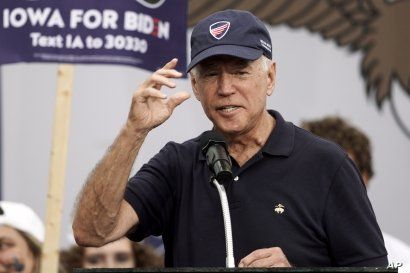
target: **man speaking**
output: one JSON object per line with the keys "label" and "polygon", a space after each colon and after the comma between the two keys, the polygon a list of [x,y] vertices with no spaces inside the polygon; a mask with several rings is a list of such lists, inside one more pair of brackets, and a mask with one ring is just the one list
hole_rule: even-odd
{"label": "man speaking", "polygon": [[[338,146],[317,137],[285,121],[277,111],[266,109],[267,97],[272,94],[275,84],[275,64],[272,60],[272,48],[270,36],[264,24],[250,12],[227,10],[213,14],[199,22],[193,30],[191,40],[191,61],[188,68],[195,97],[201,102],[204,112],[214,125],[214,131],[223,136],[232,166],[233,179],[224,183],[231,217],[235,265],[242,267],[337,266],[387,266],[386,252],[382,236],[360,175],[351,160]],[[185,92],[166,95],[160,90],[164,86],[175,88],[174,79],[183,75],[175,69],[177,60],[173,59],[150,76],[134,93],[128,118],[110,149],[91,173],[79,197],[73,225],[75,237],[78,243],[85,246],[100,246],[126,235],[132,240],[140,240],[150,235],[163,235],[166,266],[182,267],[201,266],[225,266],[225,238],[223,218],[217,190],[211,182],[213,173],[203,152],[201,136],[179,144],[170,142],[129,180],[131,168],[140,148],[149,132],[167,120],[175,108],[191,96]]]}

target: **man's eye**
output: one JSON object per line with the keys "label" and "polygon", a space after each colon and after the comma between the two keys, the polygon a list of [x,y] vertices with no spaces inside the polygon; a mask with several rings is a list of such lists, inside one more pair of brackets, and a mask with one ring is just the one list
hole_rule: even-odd
{"label": "man's eye", "polygon": [[100,255],[90,255],[85,257],[85,261],[90,264],[93,265],[99,264],[103,262],[103,257]]}
{"label": "man's eye", "polygon": [[118,252],[120,253],[115,253],[115,261],[118,263],[128,263],[132,261],[132,258],[130,253],[122,252]]}
{"label": "man's eye", "polygon": [[14,243],[10,242],[2,241],[0,241],[0,250],[5,250],[14,246]]}
{"label": "man's eye", "polygon": [[203,75],[206,77],[214,77],[218,75],[217,72],[211,71],[209,72],[207,72]]}
{"label": "man's eye", "polygon": [[246,75],[249,73],[247,71],[241,70],[234,73],[237,75],[241,75],[240,76]]}

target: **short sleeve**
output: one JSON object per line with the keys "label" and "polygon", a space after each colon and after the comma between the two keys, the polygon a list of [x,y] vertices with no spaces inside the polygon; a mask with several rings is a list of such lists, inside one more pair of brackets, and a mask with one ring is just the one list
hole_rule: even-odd
{"label": "short sleeve", "polygon": [[335,266],[387,266],[387,253],[384,245],[383,238],[370,202],[368,198],[366,188],[356,167],[352,161],[346,156],[340,167],[337,171],[334,177],[328,194],[323,218],[325,230],[328,240],[332,261]]}
{"label": "short sleeve", "polygon": [[173,183],[176,179],[177,159],[172,157],[174,156],[172,143],[169,143],[135,174],[129,181],[125,193],[124,198],[135,210],[139,218],[139,223],[127,236],[132,240],[139,241],[150,235],[161,235],[172,213],[173,209],[175,185]]}

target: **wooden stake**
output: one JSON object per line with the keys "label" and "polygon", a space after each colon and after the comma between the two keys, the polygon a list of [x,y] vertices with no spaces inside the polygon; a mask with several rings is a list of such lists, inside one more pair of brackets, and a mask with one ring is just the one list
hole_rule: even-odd
{"label": "wooden stake", "polygon": [[40,269],[42,273],[58,273],[59,252],[62,211],[63,198],[66,175],[67,150],[71,102],[74,70],[74,66],[70,64],[59,65],[58,71],[57,90],[53,129],[48,191],[47,198],[45,232],[45,241],[42,250],[42,255]]}

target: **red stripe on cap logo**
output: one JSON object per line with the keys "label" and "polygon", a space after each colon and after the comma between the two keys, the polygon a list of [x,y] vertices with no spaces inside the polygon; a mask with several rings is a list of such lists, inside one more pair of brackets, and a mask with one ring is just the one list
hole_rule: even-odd
{"label": "red stripe on cap logo", "polygon": [[220,22],[213,23],[209,28],[210,33],[215,39],[219,40],[223,37],[225,36],[225,35],[228,31],[230,26],[230,22],[226,21],[218,21]]}

